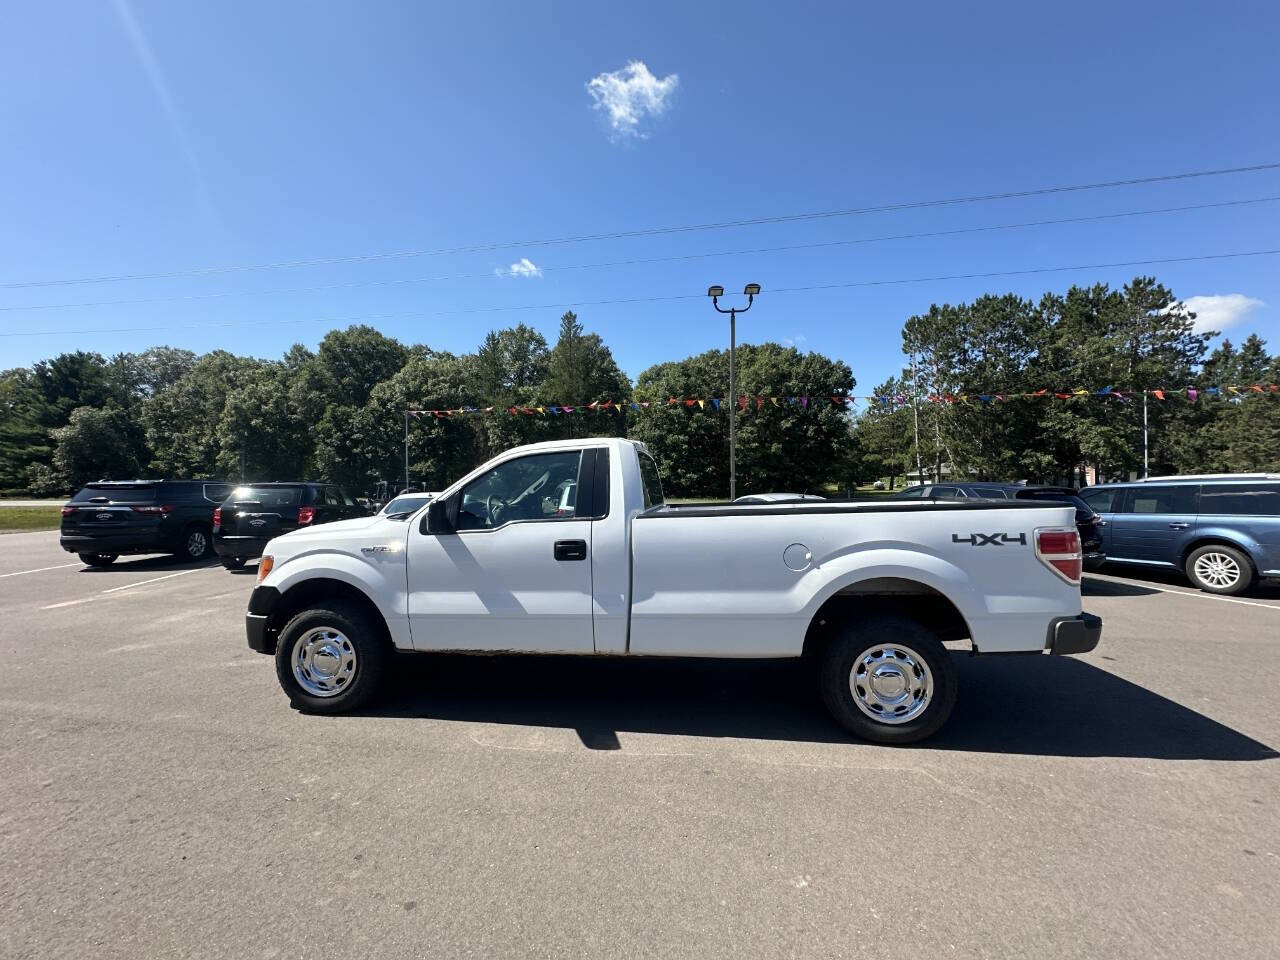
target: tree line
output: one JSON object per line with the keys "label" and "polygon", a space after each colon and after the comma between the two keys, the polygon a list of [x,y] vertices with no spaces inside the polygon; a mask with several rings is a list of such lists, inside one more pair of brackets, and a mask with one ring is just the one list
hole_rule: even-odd
{"label": "tree line", "polygon": [[[1280,470],[1280,395],[1209,393],[1213,387],[1280,384],[1280,356],[1269,355],[1264,341],[1253,333],[1238,346],[1225,339],[1210,353],[1208,345],[1216,333],[1195,330],[1195,317],[1164,286],[1147,276],[1116,289],[1100,284],[1045,295],[1036,302],[1013,295],[987,295],[965,304],[934,306],[904,323],[901,346],[908,361],[901,375],[875,387],[876,396],[904,397],[905,403],[870,404],[859,417],[857,433],[864,470],[887,476],[921,472],[976,479],[1081,482],[1087,472],[1099,481],[1141,475],[1144,453],[1143,397],[1128,391],[1162,390],[1165,400],[1148,395],[1146,407],[1150,474]],[[1047,389],[1049,399],[1027,398],[992,403],[993,395],[1033,394]],[[1080,388],[1096,395],[1053,399],[1053,393],[1073,393]],[[1098,397],[1096,392],[1110,386],[1124,396]]]}
{"label": "tree line", "polygon": [[[411,480],[437,490],[503,448],[546,439],[624,435],[645,441],[658,458],[670,495],[720,497],[729,488],[726,411],[667,403],[670,397],[728,397],[728,351],[716,350],[650,367],[631,383],[604,342],[571,312],[564,315],[554,344],[525,324],[489,332],[475,352],[461,355],[396,340],[364,325],[329,332],[314,351],[297,344],[275,360],[165,347],[111,356],[78,351],[0,373],[0,493],[59,496],[95,479],[154,476],[257,480],[314,479],[338,482],[359,493],[402,478],[405,410],[495,407],[495,413],[415,418],[408,433]],[[827,402],[744,411],[738,420],[738,479],[742,492],[848,490],[859,480],[900,476],[918,469],[980,479],[1067,480],[1086,464],[1103,476],[1123,476],[1142,467],[1141,401],[1093,398],[978,403],[977,396],[1113,386],[1127,390],[1279,382],[1280,362],[1257,336],[1208,350],[1211,334],[1194,331],[1194,317],[1155,279],[1139,277],[1123,288],[1075,287],[1031,301],[1010,294],[933,307],[903,325],[904,371],[872,391],[909,402],[833,405],[828,398],[852,396],[857,382],[844,361],[772,343],[738,346],[738,396],[806,396]],[[1269,394],[1242,401],[1178,399],[1148,405],[1152,472],[1280,470],[1280,398]],[[506,409],[609,401],[615,405],[590,413],[510,415]]]}

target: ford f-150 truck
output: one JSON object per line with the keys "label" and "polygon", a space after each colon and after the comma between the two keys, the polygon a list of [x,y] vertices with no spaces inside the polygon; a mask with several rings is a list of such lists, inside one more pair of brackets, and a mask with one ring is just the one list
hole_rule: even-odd
{"label": "ford f-150 truck", "polygon": [[811,658],[822,698],[836,720],[862,738],[885,743],[912,743],[942,726],[956,702],[956,671],[946,641],[968,640],[973,653],[1086,653],[1098,644],[1102,621],[1081,611],[1081,553],[1072,507],[1032,501],[862,502],[805,501],[755,504],[665,504],[657,466],[643,444],[619,438],[547,442],[508,450],[457,482],[422,510],[344,521],[282,535],[267,545],[246,615],[249,647],[275,657],[279,682],[297,707],[327,715],[357,709],[376,693],[396,651],[450,651],[613,656]]}

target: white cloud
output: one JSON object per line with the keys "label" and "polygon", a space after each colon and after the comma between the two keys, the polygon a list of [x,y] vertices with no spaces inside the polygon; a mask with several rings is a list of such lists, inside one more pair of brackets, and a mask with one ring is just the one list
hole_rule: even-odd
{"label": "white cloud", "polygon": [[1215,331],[1224,331],[1242,321],[1249,312],[1266,305],[1261,300],[1238,293],[1221,295],[1207,295],[1191,297],[1182,302],[1186,309],[1197,315],[1193,325],[1196,332]]}
{"label": "white cloud", "polygon": [[542,270],[527,258],[523,258],[505,268],[495,268],[495,274],[500,277],[542,277]]}
{"label": "white cloud", "polygon": [[636,60],[630,62],[620,70],[602,73],[592,78],[586,86],[594,102],[592,107],[605,115],[613,132],[612,139],[646,138],[647,134],[639,128],[646,117],[658,117],[667,110],[678,83],[678,76],[673,73],[661,79],[655,77],[644,62]]}

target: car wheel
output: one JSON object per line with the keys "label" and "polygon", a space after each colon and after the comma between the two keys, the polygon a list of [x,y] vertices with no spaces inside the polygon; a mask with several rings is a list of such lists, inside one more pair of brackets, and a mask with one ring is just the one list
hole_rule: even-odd
{"label": "car wheel", "polygon": [[900,744],[915,742],[934,734],[948,718],[956,701],[957,679],[952,658],[935,633],[914,620],[884,614],[851,623],[829,642],[823,653],[819,672],[821,693],[827,709],[840,724],[860,738],[879,743]]}
{"label": "car wheel", "polygon": [[210,556],[212,551],[211,535],[209,529],[198,524],[192,524],[183,532],[182,546],[177,556],[185,561],[195,562],[203,560]]}
{"label": "car wheel", "polygon": [[363,610],[344,604],[329,604],[322,608],[304,610],[291,619],[280,635],[276,651],[276,666],[279,682],[294,705],[307,712],[323,714],[341,714],[357,709],[375,695],[381,685],[391,651],[387,639]]}
{"label": "car wheel", "polygon": [[117,558],[118,554],[90,553],[82,553],[77,555],[84,564],[93,567],[104,567],[113,563]]}
{"label": "car wheel", "polygon": [[246,557],[223,557],[220,562],[227,570],[237,570],[243,568],[246,562]]}
{"label": "car wheel", "polygon": [[1247,555],[1235,548],[1220,544],[1212,544],[1198,548],[1188,556],[1185,568],[1186,574],[1193,584],[1205,592],[1224,595],[1235,595],[1243,592],[1251,586],[1255,578],[1253,566]]}

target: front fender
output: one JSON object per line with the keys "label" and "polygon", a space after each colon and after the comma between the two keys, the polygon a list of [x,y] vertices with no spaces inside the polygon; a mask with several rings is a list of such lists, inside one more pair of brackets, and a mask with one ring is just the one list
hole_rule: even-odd
{"label": "front fender", "polygon": [[395,647],[408,649],[412,647],[407,610],[407,571],[405,550],[375,553],[368,559],[337,550],[317,548],[280,560],[261,585],[275,587],[283,596],[292,588],[310,580],[325,579],[339,581],[363,593],[376,607],[385,621]]}

